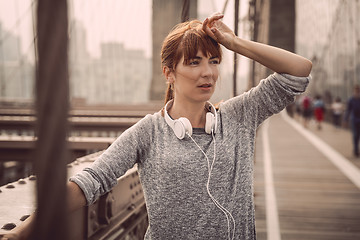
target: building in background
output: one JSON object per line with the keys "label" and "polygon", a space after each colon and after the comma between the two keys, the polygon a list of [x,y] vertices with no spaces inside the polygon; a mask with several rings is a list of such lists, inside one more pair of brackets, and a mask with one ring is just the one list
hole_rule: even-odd
{"label": "building in background", "polygon": [[308,91],[311,95],[323,95],[327,103],[332,102],[336,97],[340,97],[345,102],[352,94],[352,89],[355,84],[360,84],[360,18],[358,14],[360,10],[360,1],[356,0],[320,0],[316,1],[308,0],[298,0],[296,5],[297,9],[296,39],[297,53],[313,60],[312,81],[309,86]]}
{"label": "building in background", "polygon": [[80,22],[76,21],[71,31],[72,35],[70,42],[70,85],[72,101],[77,104],[122,104],[143,103],[149,101],[149,86],[151,78],[151,64],[150,59],[146,58],[143,50],[139,49],[126,49],[122,43],[114,42],[101,43],[101,53],[99,58],[95,58],[91,56],[86,48],[87,42],[87,36],[86,31]]}
{"label": "building in background", "polygon": [[34,66],[29,61],[25,53],[24,55],[21,48],[21,39],[11,31],[9,31],[3,28],[0,21],[0,40],[1,38],[0,47],[0,100],[8,102],[10,101],[27,100],[33,98],[34,90],[33,91],[34,83]]}
{"label": "building in background", "polygon": [[[88,26],[79,21],[78,17],[70,14],[69,35],[69,60],[70,96],[73,103],[90,104],[127,104],[148,102],[150,85],[152,74],[150,57],[145,55],[145,49],[126,48],[121,41],[110,41],[101,37],[109,32],[116,32],[123,35],[122,28],[112,29],[107,26],[103,26],[104,31],[98,32],[98,36],[90,35]],[[8,18],[15,18],[7,22],[7,29],[0,23],[0,101],[4,103],[18,104],[22,102],[31,103],[34,99],[36,46],[35,42],[36,38],[29,37],[29,29],[32,35],[35,30],[32,19],[32,2],[26,1],[16,16],[10,14]],[[99,56],[88,50],[88,42],[94,38],[98,40],[101,49]],[[88,15],[96,13],[96,7],[99,7],[99,2],[82,2]],[[94,14],[92,23],[96,25],[103,22],[103,18],[116,22],[115,18]],[[4,6],[8,8],[7,13],[15,12],[17,3],[0,3],[0,8]],[[100,11],[111,5],[102,2]],[[115,10],[124,4],[115,4]],[[132,1],[127,1],[125,5],[129,7]],[[68,4],[73,11],[74,3]],[[142,26],[146,27],[142,21]]]}

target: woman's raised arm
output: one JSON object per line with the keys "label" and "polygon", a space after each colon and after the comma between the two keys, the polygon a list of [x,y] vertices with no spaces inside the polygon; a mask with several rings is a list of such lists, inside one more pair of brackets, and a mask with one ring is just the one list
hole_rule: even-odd
{"label": "woman's raised arm", "polygon": [[285,73],[301,77],[306,77],[310,74],[312,66],[311,61],[303,57],[283,49],[252,41],[247,40],[237,37],[229,27],[221,21],[223,14],[218,14],[206,19],[203,23],[203,30],[210,36],[228,49],[256,61],[274,71],[280,73]]}

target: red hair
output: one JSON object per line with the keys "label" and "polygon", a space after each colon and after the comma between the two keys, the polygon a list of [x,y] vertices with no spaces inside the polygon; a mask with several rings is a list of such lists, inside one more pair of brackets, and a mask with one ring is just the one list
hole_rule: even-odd
{"label": "red hair", "polygon": [[[173,28],[165,39],[162,46],[161,53],[161,59],[162,67],[169,67],[170,71],[174,71],[181,58],[184,57],[184,64],[189,64],[190,60],[196,57],[198,50],[202,51],[203,55],[206,56],[216,57],[219,58],[219,62],[221,62],[222,56],[220,45],[214,40],[205,33],[202,29],[202,22],[195,20],[190,21],[178,24]],[[165,103],[174,98],[172,89],[169,82],[168,85],[165,96]]]}

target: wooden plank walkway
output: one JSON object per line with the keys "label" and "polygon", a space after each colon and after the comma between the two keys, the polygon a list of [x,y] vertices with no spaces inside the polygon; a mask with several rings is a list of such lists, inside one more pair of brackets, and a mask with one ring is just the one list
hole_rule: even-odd
{"label": "wooden plank walkway", "polygon": [[[279,115],[274,115],[269,121],[268,135],[276,201],[280,236],[284,240],[335,240],[360,239],[360,189],[351,181],[321,152]],[[266,185],[264,175],[268,171],[264,167],[264,158],[267,153],[263,151],[264,144],[263,137],[265,129],[264,124],[258,132],[255,156],[255,166],[254,181],[257,236],[259,240],[266,239],[272,240],[269,233],[275,229],[267,229],[268,221],[275,221],[272,219],[266,219]],[[326,132],[324,127],[324,132],[317,133],[331,139],[333,145],[336,138],[341,146],[347,140],[340,137],[348,138],[350,134],[343,134]],[[351,159],[356,164],[359,159]]]}

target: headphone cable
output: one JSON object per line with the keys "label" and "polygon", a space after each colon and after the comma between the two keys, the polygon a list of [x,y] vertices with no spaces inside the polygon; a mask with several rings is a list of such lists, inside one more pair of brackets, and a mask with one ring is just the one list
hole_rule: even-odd
{"label": "headphone cable", "polygon": [[[234,238],[236,225],[235,220],[231,213],[216,200],[213,196],[210,191],[209,185],[210,183],[211,173],[215,162],[216,156],[216,142],[214,134],[214,132],[212,129],[212,135],[214,142],[214,156],[211,165],[209,159],[206,154],[203,150],[196,142],[192,137],[191,135],[187,133],[187,134],[200,150],[202,152],[206,159],[208,164],[208,173],[209,173],[207,182],[206,187],[208,195],[216,206],[218,208],[225,214],[227,220],[228,234],[228,238],[229,240],[233,240]],[[229,236],[231,235],[230,222],[229,216],[230,216],[233,223],[233,231],[232,238]]]}

